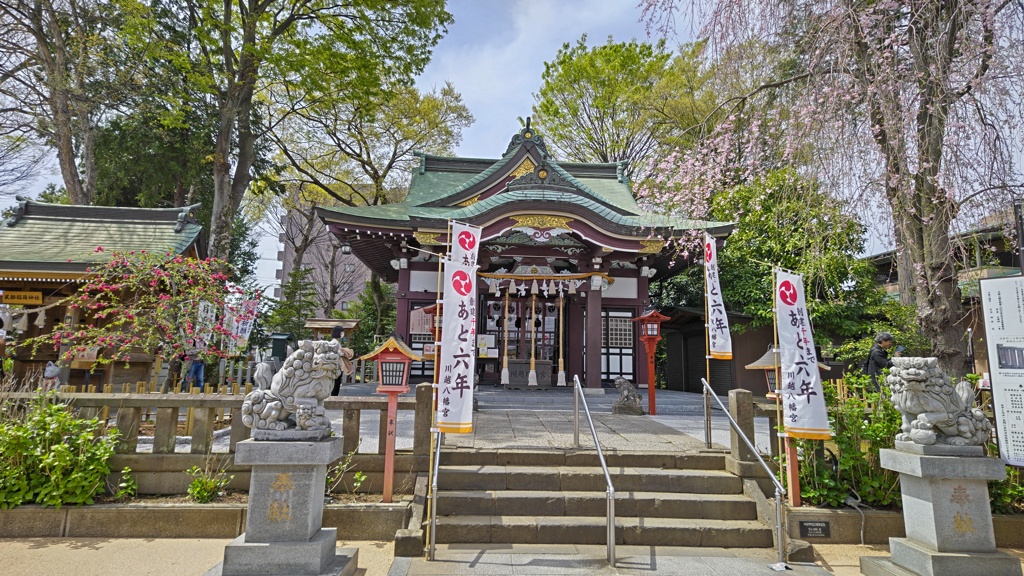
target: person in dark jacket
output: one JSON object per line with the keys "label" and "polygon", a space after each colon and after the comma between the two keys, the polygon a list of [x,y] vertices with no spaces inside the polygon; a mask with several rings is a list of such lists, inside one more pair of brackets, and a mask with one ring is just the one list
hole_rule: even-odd
{"label": "person in dark jacket", "polygon": [[[880,385],[878,379],[882,374],[882,369],[891,368],[893,364],[888,355],[888,349],[894,345],[894,338],[892,334],[888,332],[881,332],[876,335],[873,345],[870,350],[865,372],[870,376],[873,385],[876,392],[880,391]],[[901,352],[897,351],[895,355],[899,356]]]}
{"label": "person in dark jacket", "polygon": [[[331,337],[332,340],[337,340],[341,342],[343,331],[342,326],[337,325],[332,328]],[[336,397],[339,393],[342,379],[342,375],[339,373],[335,380],[331,395]]]}

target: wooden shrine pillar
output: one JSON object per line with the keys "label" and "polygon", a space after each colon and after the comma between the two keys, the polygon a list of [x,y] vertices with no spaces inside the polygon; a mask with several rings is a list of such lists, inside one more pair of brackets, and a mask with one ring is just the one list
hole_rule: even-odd
{"label": "wooden shrine pillar", "polygon": [[410,342],[410,315],[412,312],[409,303],[410,269],[404,268],[399,270],[398,284],[396,292],[396,325],[395,332],[403,338],[406,342]]}
{"label": "wooden shrine pillar", "polygon": [[591,283],[586,298],[586,318],[587,326],[586,333],[585,378],[584,386],[591,388],[601,388],[602,376],[602,292],[599,283],[596,290]]}

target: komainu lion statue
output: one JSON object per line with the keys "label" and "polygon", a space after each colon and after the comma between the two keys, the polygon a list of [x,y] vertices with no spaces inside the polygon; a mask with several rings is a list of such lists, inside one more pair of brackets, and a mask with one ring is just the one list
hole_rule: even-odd
{"label": "komainu lion statue", "polygon": [[284,430],[292,428],[303,430],[321,430],[331,427],[323,407],[323,400],[331,394],[334,381],[341,372],[351,373],[352,369],[349,361],[353,356],[353,350],[342,348],[338,340],[326,341],[303,340],[298,343],[298,349],[285,359],[282,369],[272,375],[270,365],[263,363],[257,366],[253,379],[258,388],[246,395],[242,407],[242,422],[248,427],[263,430]]}
{"label": "komainu lion statue", "polygon": [[965,446],[982,445],[990,439],[992,425],[981,411],[973,407],[973,390],[969,382],[963,381],[954,387],[951,381],[938,366],[938,358],[898,357],[893,359],[893,365],[886,379],[895,406],[902,414],[901,432],[897,434],[896,440],[925,445],[942,445]]}

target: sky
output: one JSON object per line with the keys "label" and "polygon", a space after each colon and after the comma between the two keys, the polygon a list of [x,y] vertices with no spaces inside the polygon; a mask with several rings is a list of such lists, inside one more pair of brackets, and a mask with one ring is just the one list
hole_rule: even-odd
{"label": "sky", "polygon": [[[456,152],[459,156],[497,158],[505,151],[510,138],[521,129],[517,118],[529,116],[534,102],[533,95],[539,89],[545,62],[552,60],[563,43],[574,43],[586,32],[589,45],[604,43],[610,34],[616,41],[647,40],[646,31],[639,19],[638,0],[450,0],[447,8],[454,18],[446,36],[435,46],[432,59],[415,84],[422,90],[429,90],[450,81],[460,93],[477,121],[463,132],[463,139]],[[277,251],[283,249],[273,237],[264,237],[259,244],[260,257],[256,280],[263,285],[276,284]],[[61,184],[55,161],[25,193],[33,198],[50,182]],[[14,203],[14,197],[0,197],[0,210]]]}
{"label": "sky", "polygon": [[477,121],[463,133],[463,140],[457,151],[459,156],[497,158],[505,151],[510,138],[521,128],[517,118],[529,116],[534,102],[533,94],[539,90],[545,62],[552,61],[563,43],[574,43],[586,32],[589,45],[603,44],[610,34],[616,41],[647,40],[644,25],[638,21],[640,13],[635,0],[451,0],[447,5],[455,20],[449,27],[448,34],[435,47],[433,59],[417,81],[417,87],[424,91],[451,81]]}

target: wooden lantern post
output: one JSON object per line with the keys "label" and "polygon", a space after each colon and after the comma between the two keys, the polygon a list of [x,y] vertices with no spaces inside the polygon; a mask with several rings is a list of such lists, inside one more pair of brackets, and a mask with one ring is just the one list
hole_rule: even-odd
{"label": "wooden lantern post", "polygon": [[657,344],[661,339],[660,324],[670,319],[653,309],[645,314],[635,319],[640,328],[640,338],[646,349],[648,360],[648,381],[649,415],[656,415],[656,395],[655,353]]}
{"label": "wooden lantern post", "polygon": [[383,496],[383,503],[392,503],[394,472],[394,461],[397,409],[397,395],[409,392],[408,381],[411,361],[422,361],[422,358],[407,347],[400,337],[393,335],[374,351],[360,358],[362,360],[376,360],[378,364],[378,372],[381,381],[375,392],[388,395]]}

